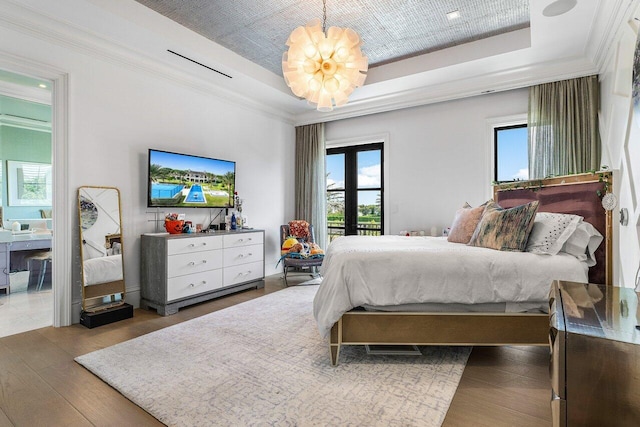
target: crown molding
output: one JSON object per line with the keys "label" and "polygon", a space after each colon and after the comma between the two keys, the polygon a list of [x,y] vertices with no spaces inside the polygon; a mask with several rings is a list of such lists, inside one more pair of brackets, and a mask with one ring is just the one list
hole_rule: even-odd
{"label": "crown molding", "polygon": [[264,115],[292,124],[295,116],[288,112],[276,109],[271,106],[246,96],[241,95],[210,80],[205,80],[200,76],[178,70],[169,64],[150,56],[146,53],[107,38],[71,23],[43,13],[13,0],[0,0],[0,26],[13,30],[44,41],[69,48],[76,52],[102,60],[172,82],[194,90],[200,93],[205,93],[230,103],[253,110]]}
{"label": "crown molding", "polygon": [[508,70],[499,74],[493,73],[484,74],[436,85],[414,89],[383,96],[353,101],[346,105],[330,112],[322,113],[315,111],[299,114],[295,125],[299,126],[313,123],[326,122],[403,109],[491,93],[523,88],[529,86],[561,80],[597,74],[598,70],[593,64],[581,58],[575,58],[567,60],[559,60]]}
{"label": "crown molding", "polygon": [[[593,61],[596,65],[600,73],[604,71],[608,65],[607,60],[615,49],[612,48],[620,39],[627,26],[622,24],[632,19],[634,11],[638,8],[639,0],[615,0],[615,5],[606,5],[601,1],[596,13],[601,16],[608,15],[609,19],[598,28],[592,28],[589,38],[590,42],[595,38],[600,41],[595,47],[595,51],[593,55]],[[605,7],[612,11],[608,14],[603,11]],[[607,31],[613,28],[617,28],[615,32]],[[605,35],[600,38],[598,33]]]}

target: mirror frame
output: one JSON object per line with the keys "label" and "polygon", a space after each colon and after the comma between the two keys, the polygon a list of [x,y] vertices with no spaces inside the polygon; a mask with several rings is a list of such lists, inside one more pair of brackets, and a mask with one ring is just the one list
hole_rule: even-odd
{"label": "mirror frame", "polygon": [[[124,251],[123,239],[121,199],[119,189],[115,187],[103,186],[80,186],[77,191],[77,202],[78,224],[80,251],[81,269],[82,299],[82,310],[86,312],[94,312],[122,305],[125,303],[126,288],[125,284]],[[120,243],[121,243],[120,254],[122,258],[122,279],[120,280],[102,283],[86,286],[84,262],[84,253],[82,219],[82,215],[80,200],[81,192],[86,189],[91,189],[114,190],[117,194]],[[110,302],[104,302],[105,297],[110,297]],[[112,234],[107,234],[105,238],[114,236]],[[92,300],[95,304],[89,304]],[[116,298],[120,294],[120,299]],[[98,301],[102,298],[102,302]]]}

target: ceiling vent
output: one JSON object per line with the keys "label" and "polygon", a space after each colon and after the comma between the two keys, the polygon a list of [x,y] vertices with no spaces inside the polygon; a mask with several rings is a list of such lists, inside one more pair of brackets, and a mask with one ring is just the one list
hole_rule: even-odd
{"label": "ceiling vent", "polygon": [[194,60],[178,53],[169,49],[167,51],[170,53],[187,60],[191,62],[201,66],[207,69],[215,72],[221,75],[231,79],[233,77],[213,68]]}

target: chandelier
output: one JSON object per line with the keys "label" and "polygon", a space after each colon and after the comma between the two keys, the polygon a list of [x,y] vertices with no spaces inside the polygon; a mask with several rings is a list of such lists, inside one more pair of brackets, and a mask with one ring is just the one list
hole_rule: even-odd
{"label": "chandelier", "polygon": [[326,32],[326,0],[323,0],[323,16],[322,27],[320,20],[316,19],[303,26],[297,27],[290,35],[286,43],[289,48],[283,55],[282,61],[283,73],[285,81],[295,95],[307,99],[310,104],[316,104],[318,111],[326,112],[348,103],[348,97],[356,87],[362,86],[365,80],[368,67],[367,57],[363,56],[360,47],[362,43],[357,33],[349,28],[330,27]]}

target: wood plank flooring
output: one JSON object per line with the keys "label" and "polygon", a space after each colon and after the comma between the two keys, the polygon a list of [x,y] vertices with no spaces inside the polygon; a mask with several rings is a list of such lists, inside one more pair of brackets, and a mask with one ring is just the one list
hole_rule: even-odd
{"label": "wood plank flooring", "polygon": [[[182,309],[175,315],[163,317],[151,311],[136,309],[134,318],[92,329],[78,325],[62,328],[49,327],[6,337],[0,339],[0,426],[158,426],[162,424],[73,361],[74,357],[99,349],[178,323],[282,289],[284,284],[280,275],[267,277],[265,289],[247,291]],[[549,405],[550,389],[548,378],[548,349],[540,347],[476,347],[472,352],[460,384],[443,425],[447,427],[472,426],[551,426]],[[292,277],[289,284],[309,279],[307,276]]]}

